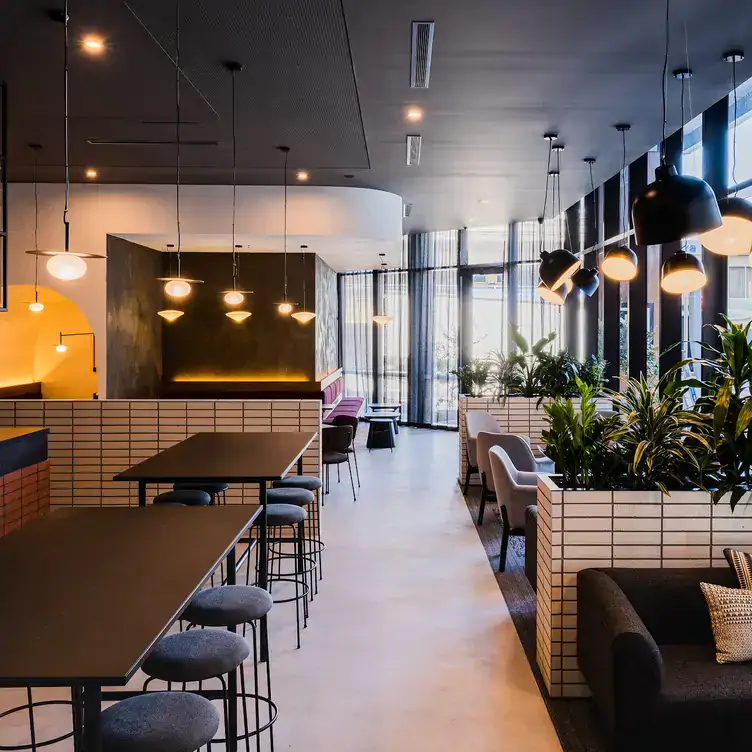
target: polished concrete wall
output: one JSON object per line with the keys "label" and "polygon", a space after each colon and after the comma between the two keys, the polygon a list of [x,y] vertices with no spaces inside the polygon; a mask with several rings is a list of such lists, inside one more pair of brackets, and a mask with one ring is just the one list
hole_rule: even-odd
{"label": "polished concrete wall", "polygon": [[[174,306],[185,311],[185,315],[172,324],[165,324],[163,334],[163,382],[216,382],[219,390],[221,382],[287,382],[296,384],[315,380],[315,325],[302,325],[290,317],[278,314],[277,305],[283,300],[284,255],[275,253],[254,253],[240,254],[240,286],[254,291],[239,308],[250,311],[253,315],[238,325],[224,314],[230,309],[223,303],[221,292],[232,287],[231,254],[210,252],[183,254],[183,275],[205,281],[196,285],[184,304]],[[287,253],[288,299],[302,309],[303,267],[301,253]],[[309,257],[305,270],[309,306],[313,308],[315,288],[315,267]],[[164,263],[168,263],[167,255],[163,253]]]}
{"label": "polished concrete wall", "polygon": [[160,395],[162,378],[162,319],[155,313],[162,307],[163,297],[158,279],[163,273],[163,261],[161,252],[109,235],[107,243],[108,268],[107,273],[107,335],[106,339],[107,379],[107,395],[111,398],[123,399],[154,398]]}

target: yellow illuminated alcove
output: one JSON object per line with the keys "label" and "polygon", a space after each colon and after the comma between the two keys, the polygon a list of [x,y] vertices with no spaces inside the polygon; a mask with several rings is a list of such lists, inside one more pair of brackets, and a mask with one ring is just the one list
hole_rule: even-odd
{"label": "yellow illuminated alcove", "polygon": [[44,287],[37,288],[39,300],[44,306],[43,310],[36,312],[29,310],[29,304],[35,300],[34,287],[30,285],[8,285],[8,311],[0,314],[0,388],[41,381],[43,398],[62,399],[91,398],[97,390],[97,374],[93,372],[91,337],[72,338],[66,341],[68,352],[60,353],[55,350],[61,332],[89,332],[93,329],[86,317],[74,303],[60,293]]}

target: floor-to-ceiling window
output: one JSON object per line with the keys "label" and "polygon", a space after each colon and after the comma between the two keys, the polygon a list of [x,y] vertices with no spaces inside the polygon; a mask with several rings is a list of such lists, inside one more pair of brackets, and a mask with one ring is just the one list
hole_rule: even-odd
{"label": "floor-to-ceiling window", "polygon": [[373,306],[373,273],[340,274],[340,332],[345,394],[352,396],[360,396],[367,400],[372,400],[373,388],[373,316],[375,312]]}
{"label": "floor-to-ceiling window", "polygon": [[391,317],[392,321],[384,327],[378,327],[379,345],[379,377],[378,400],[382,403],[402,405],[402,421],[407,419],[409,339],[409,318],[407,272],[403,270],[380,273],[376,275],[384,313]]}

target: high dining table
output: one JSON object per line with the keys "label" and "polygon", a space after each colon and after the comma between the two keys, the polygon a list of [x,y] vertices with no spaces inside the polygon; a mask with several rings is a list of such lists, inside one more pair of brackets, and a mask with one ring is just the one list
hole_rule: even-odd
{"label": "high dining table", "polygon": [[[70,687],[73,695],[77,751],[100,752],[100,717],[102,701],[135,694],[127,691],[103,692],[102,687],[126,686],[150,652],[182,613],[189,602],[224,559],[227,563],[229,583],[235,576],[235,545],[261,512],[257,505],[204,508],[183,508],[74,507],[57,510],[0,539],[0,686],[33,687]],[[237,679],[232,673],[227,684],[231,697],[237,696]],[[230,701],[230,724],[237,724],[237,703]],[[227,748],[233,750],[238,746],[232,734]]]}
{"label": "high dining table", "polygon": [[[146,506],[147,484],[189,482],[198,484],[207,483],[240,483],[259,484],[259,501],[262,511],[258,526],[258,586],[268,590],[267,527],[266,502],[267,483],[283,479],[296,464],[298,475],[303,473],[303,455],[317,436],[317,432],[201,432],[192,436],[115,476],[113,480],[138,482],[138,506]],[[268,635],[265,622],[260,635],[261,661],[268,660]]]}

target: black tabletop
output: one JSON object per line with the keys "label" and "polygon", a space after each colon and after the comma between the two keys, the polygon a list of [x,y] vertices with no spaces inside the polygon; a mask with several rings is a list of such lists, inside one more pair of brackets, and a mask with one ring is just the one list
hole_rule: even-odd
{"label": "black tabletop", "polygon": [[284,477],[317,436],[316,432],[252,433],[222,433],[199,433],[148,459],[115,476],[114,480],[127,481],[168,482],[176,480],[234,482],[256,482],[266,480],[278,480]]}
{"label": "black tabletop", "polygon": [[183,609],[260,512],[257,505],[182,508],[154,507],[72,508],[55,511],[0,540],[0,685],[71,685],[85,680],[105,685],[125,685],[156,642],[170,628]]}

